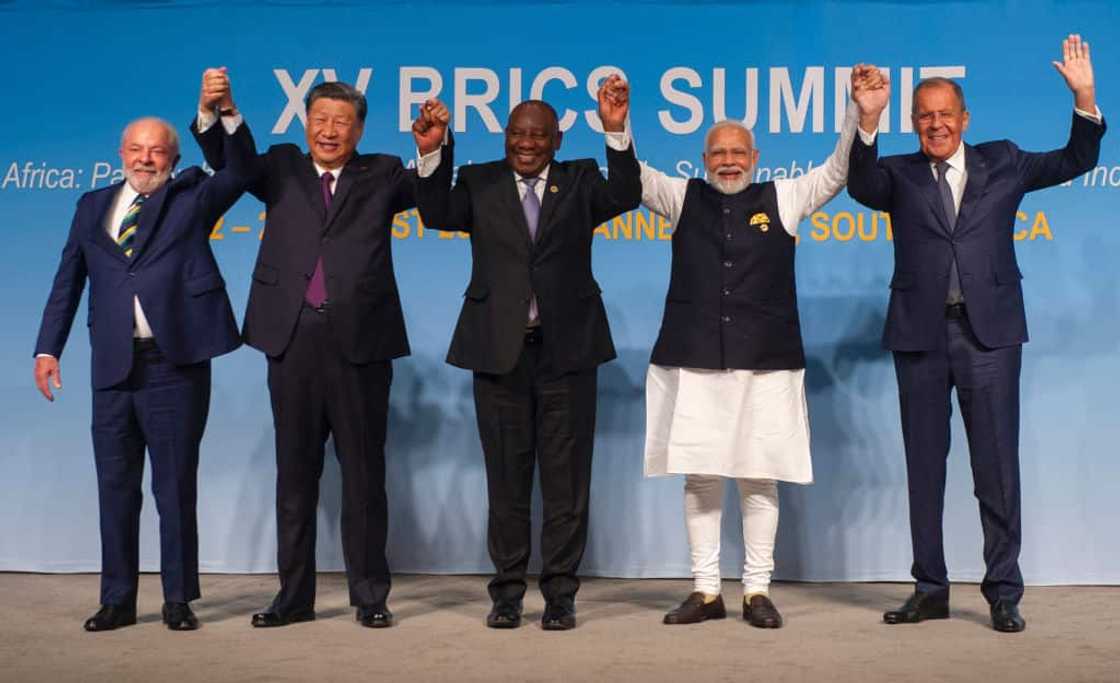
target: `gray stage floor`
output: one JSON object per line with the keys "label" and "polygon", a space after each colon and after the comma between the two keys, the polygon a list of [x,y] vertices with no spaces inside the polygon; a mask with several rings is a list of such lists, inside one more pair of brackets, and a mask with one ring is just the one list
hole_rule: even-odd
{"label": "gray stage floor", "polygon": [[0,573],[0,680],[7,681],[335,681],[723,681],[975,681],[1120,682],[1120,587],[1029,588],[1022,607],[1029,626],[1024,634],[998,634],[989,629],[986,606],[974,585],[955,585],[952,619],[896,627],[881,624],[880,612],[904,600],[910,588],[902,584],[777,584],[771,593],[786,619],[786,627],[776,631],[755,630],[740,619],[740,585],[726,581],[723,593],[734,618],[690,626],[663,627],[660,616],[688,593],[690,581],[587,579],[578,600],[579,628],[570,632],[543,632],[537,624],[544,602],[532,591],[526,601],[527,624],[514,631],[495,631],[482,625],[488,607],[483,576],[397,576],[390,605],[399,620],[396,628],[377,630],[360,628],[347,604],[344,578],[337,574],[320,575],[318,621],[270,630],[251,629],[248,617],[268,603],[276,586],[275,576],[204,575],[204,598],[194,604],[204,628],[192,633],[170,633],[159,621],[160,594],[158,576],[142,576],[139,624],[110,633],[83,633],[81,623],[96,607],[97,575],[37,575]]}

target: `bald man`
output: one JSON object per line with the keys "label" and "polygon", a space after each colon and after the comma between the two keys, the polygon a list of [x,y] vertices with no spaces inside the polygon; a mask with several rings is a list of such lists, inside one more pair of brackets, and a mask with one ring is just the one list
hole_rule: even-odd
{"label": "bald man", "polygon": [[188,603],[199,597],[196,480],[200,443],[208,413],[211,376],[210,359],[238,348],[240,340],[225,286],[208,240],[214,222],[238,199],[244,189],[235,170],[250,161],[254,144],[246,125],[226,128],[223,141],[230,169],[208,176],[196,166],[170,177],[179,157],[179,137],[172,126],[158,118],[141,118],[130,123],[123,132],[119,151],[125,180],[81,196],[45,308],[35,350],[35,382],[49,402],[62,387],[59,361],[87,280],[90,284],[88,321],[92,351],[92,439],[98,484],[102,555],[100,609],[83,624],[87,631],[106,631],[135,623],[139,556],[138,539],[145,449],[151,460],[152,491],[160,517],[161,571],[164,600],[162,619],[170,630],[194,630],[199,624]]}

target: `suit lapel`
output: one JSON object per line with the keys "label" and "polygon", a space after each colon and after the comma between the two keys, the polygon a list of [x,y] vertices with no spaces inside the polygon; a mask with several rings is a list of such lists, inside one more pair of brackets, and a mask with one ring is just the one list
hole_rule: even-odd
{"label": "suit lapel", "polygon": [[929,160],[924,154],[918,153],[912,157],[908,170],[911,180],[918,188],[920,193],[925,199],[936,218],[943,234],[948,235],[952,232],[951,226],[945,213],[940,194]]}
{"label": "suit lapel", "polygon": [[113,190],[100,193],[95,200],[90,223],[92,241],[106,251],[113,257],[125,262],[128,261],[121,248],[109,235],[106,228],[106,222],[109,217],[108,214],[114,201],[120,192],[123,182],[117,184]]}
{"label": "suit lapel", "polygon": [[[336,183],[330,207],[326,214],[323,228],[324,232],[328,231],[345,203],[353,187],[368,170],[368,166],[361,163],[355,154],[341,170]],[[322,191],[320,188],[320,196]]]}
{"label": "suit lapel", "polygon": [[549,227],[557,204],[565,194],[567,187],[568,175],[563,165],[554,161],[550,164],[547,182],[544,188],[543,197],[536,238],[536,241],[539,245]]}
{"label": "suit lapel", "polygon": [[985,160],[973,147],[965,145],[965,158],[967,181],[961,201],[956,228],[958,232],[967,228],[970,223],[975,223],[976,212],[980,210],[980,200],[984,194],[989,176],[989,171]]}
{"label": "suit lapel", "polygon": [[[525,246],[527,251],[532,249],[532,245],[521,199],[517,177],[506,162],[497,167],[497,198],[501,211],[512,217],[511,227],[518,233],[517,237]],[[538,219],[538,238],[542,223],[543,209],[542,214]]]}
{"label": "suit lapel", "polygon": [[138,227],[131,261],[136,262],[142,255],[145,248],[150,241],[153,233],[159,224],[159,218],[162,213],[164,204],[173,181],[171,179],[145,200],[141,208]]}

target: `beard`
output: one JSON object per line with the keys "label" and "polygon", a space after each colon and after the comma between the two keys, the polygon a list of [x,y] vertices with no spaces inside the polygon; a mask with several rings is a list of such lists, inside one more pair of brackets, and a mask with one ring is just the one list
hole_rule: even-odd
{"label": "beard", "polygon": [[[125,176],[130,186],[140,194],[150,195],[166,183],[170,176],[170,168],[158,173],[155,165],[136,164],[133,168],[125,169]],[[143,170],[147,173],[139,173]]]}
{"label": "beard", "polygon": [[[708,183],[719,192],[729,195],[736,194],[744,190],[751,184],[753,175],[753,168],[744,170],[737,166],[725,165],[719,167],[712,173],[708,173]],[[723,170],[733,170],[731,169],[743,171],[736,179],[723,180],[718,173]]]}

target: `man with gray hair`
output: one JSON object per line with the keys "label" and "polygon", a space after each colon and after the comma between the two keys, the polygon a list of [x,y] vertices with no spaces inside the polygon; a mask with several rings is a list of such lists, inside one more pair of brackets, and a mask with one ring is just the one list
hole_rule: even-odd
{"label": "man with gray hair", "polygon": [[35,349],[35,382],[50,402],[61,385],[59,361],[87,280],[90,284],[88,321],[92,351],[92,437],[98,484],[102,556],[100,610],[85,622],[86,631],[106,631],[135,623],[139,557],[139,529],[145,449],[151,460],[152,490],[160,516],[161,574],[164,598],[162,620],[171,630],[194,630],[199,624],[188,603],[199,597],[196,505],[199,446],[207,418],[211,384],[210,360],[241,345],[232,310],[209,240],[212,225],[243,193],[244,166],[251,161],[255,143],[245,125],[224,127],[219,139],[230,168],[209,177],[196,166],[170,177],[180,155],[176,130],[159,118],[141,118],[125,128],[119,151],[125,180],[81,196],[45,309]]}
{"label": "man with gray hair", "polygon": [[[797,178],[752,183],[759,154],[749,129],[734,121],[719,121],[706,134],[703,157],[708,180],[675,178],[642,165],[643,204],[674,223],[671,274],[662,324],[647,376],[646,476],[685,474],[685,512],[695,590],[663,619],[665,624],[685,624],[726,617],[721,591],[719,564],[723,481],[731,477],[739,487],[745,549],[743,618],[756,627],[779,628],[783,619],[768,595],[778,518],[777,480],[808,485],[812,480],[802,349],[795,288],[794,257],[798,222],[831,199],[846,184],[848,152],[857,127],[857,107],[849,107],[835,150],[823,165]],[[880,87],[881,78],[876,68],[857,64],[852,73],[853,98],[862,110],[861,93]]]}

